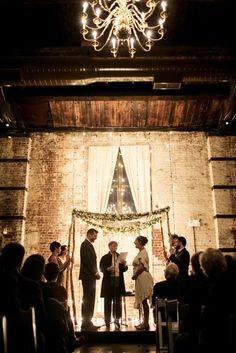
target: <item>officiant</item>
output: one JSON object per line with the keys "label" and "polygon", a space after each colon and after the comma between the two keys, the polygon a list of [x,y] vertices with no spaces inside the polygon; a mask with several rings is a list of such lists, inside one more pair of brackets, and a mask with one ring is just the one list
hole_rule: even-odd
{"label": "officiant", "polygon": [[127,271],[128,267],[125,260],[124,261],[124,256],[120,256],[117,252],[118,244],[116,241],[110,241],[108,245],[109,252],[101,258],[100,263],[100,270],[103,274],[102,284],[101,289],[101,297],[104,298],[104,316],[106,327],[109,328],[111,321],[111,312],[112,312],[115,325],[118,329],[120,326],[120,321],[122,314],[122,297],[125,293],[124,272]]}

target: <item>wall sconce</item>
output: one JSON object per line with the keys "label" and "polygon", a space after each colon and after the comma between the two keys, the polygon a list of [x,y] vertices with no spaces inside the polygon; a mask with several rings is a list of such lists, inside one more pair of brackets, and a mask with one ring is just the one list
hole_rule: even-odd
{"label": "wall sconce", "polygon": [[200,219],[188,219],[187,224],[187,226],[192,228],[193,232],[194,248],[195,254],[197,250],[196,249],[196,234],[195,229],[196,227],[200,227]]}

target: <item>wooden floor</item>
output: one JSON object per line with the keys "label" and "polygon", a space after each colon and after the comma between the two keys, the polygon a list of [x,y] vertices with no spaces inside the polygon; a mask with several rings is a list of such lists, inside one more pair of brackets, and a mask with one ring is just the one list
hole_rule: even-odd
{"label": "wooden floor", "polygon": [[98,344],[85,344],[81,347],[76,349],[73,353],[156,353],[156,349],[155,345],[143,344],[129,344],[125,343],[107,344],[102,344],[96,343]]}
{"label": "wooden floor", "polygon": [[[85,338],[85,346],[96,344],[95,348],[98,343],[104,345],[118,343],[137,345],[143,344],[150,345],[155,345],[155,326],[151,323],[149,331],[140,331],[135,328],[133,324],[125,325],[121,325],[119,331],[114,324],[111,324],[109,329],[105,327],[107,326],[103,325],[96,331],[80,331],[80,327],[75,327],[77,328],[76,333],[78,336],[82,334]],[[112,352],[112,349],[108,349],[109,352]]]}
{"label": "wooden floor", "polygon": [[[140,331],[135,328],[135,324],[131,322],[127,321],[127,322],[128,323],[124,322],[120,324],[120,328],[118,331],[114,323],[111,323],[109,328],[107,328],[105,324],[98,324],[96,323],[94,324],[100,327],[96,332],[96,333],[107,332],[118,332],[116,331],[125,332],[134,332],[139,333],[144,331]],[[150,331],[152,332],[156,330],[155,324],[151,323],[150,324]],[[76,332],[80,332],[80,325],[75,325],[75,330]]]}

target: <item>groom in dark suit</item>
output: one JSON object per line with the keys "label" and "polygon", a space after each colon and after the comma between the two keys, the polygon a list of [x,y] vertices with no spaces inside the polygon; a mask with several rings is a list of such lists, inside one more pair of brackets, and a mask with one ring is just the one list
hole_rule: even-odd
{"label": "groom in dark suit", "polygon": [[82,321],[81,330],[95,330],[99,328],[93,325],[92,320],[93,315],[94,311],[95,300],[96,286],[96,280],[101,278],[97,268],[97,259],[93,244],[94,241],[96,240],[98,231],[92,228],[87,231],[87,235],[86,239],[82,242],[80,250],[80,270],[79,279],[82,280],[83,294],[81,313],[82,313]]}

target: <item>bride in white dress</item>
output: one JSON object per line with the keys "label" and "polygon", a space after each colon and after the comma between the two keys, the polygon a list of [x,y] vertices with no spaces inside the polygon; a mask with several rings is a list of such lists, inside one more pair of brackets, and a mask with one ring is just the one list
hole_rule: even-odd
{"label": "bride in white dress", "polygon": [[151,301],[153,289],[153,279],[149,271],[149,259],[148,254],[144,246],[147,244],[148,240],[145,236],[139,236],[135,239],[134,243],[139,252],[133,261],[133,275],[132,279],[135,280],[135,300],[134,307],[138,309],[143,309],[143,317],[144,319],[142,323],[135,327],[139,330],[149,330],[149,307],[148,300]]}

